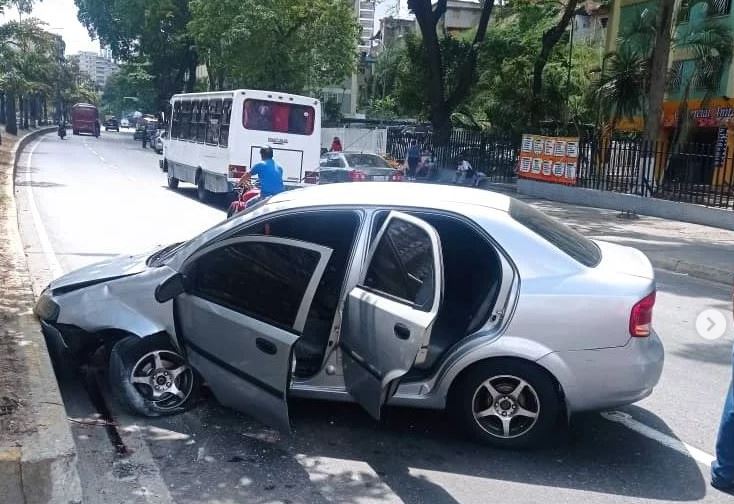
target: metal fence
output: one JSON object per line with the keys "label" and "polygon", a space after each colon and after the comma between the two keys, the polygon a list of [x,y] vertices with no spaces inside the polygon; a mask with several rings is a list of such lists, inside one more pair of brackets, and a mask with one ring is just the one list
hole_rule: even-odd
{"label": "metal fence", "polygon": [[[734,209],[734,150],[721,141],[716,144],[701,144],[671,145],[667,143],[636,140],[620,140],[600,142],[591,139],[580,142],[576,187],[624,193],[728,209]],[[521,139],[477,131],[453,130],[449,142],[441,146],[434,145],[433,135],[429,130],[413,128],[388,128],[386,152],[390,157],[402,162],[410,145],[414,142],[425,152],[433,152],[438,168],[454,170],[459,162],[465,159],[479,172],[484,173],[492,182],[514,182]]]}
{"label": "metal fence", "polygon": [[432,132],[414,128],[398,128],[388,128],[387,137],[387,154],[394,159],[403,162],[406,157],[406,152],[414,141],[424,154],[432,153],[435,157],[437,166],[442,169],[455,169],[461,161],[465,160],[469,162],[476,171],[483,173],[492,181],[501,182],[513,182],[516,178],[515,167],[521,140],[477,131],[461,130],[457,129],[452,131],[449,142],[444,145],[435,145]]}
{"label": "metal fence", "polygon": [[580,144],[580,154],[576,186],[582,187],[631,194],[729,209],[734,208],[734,162],[732,150],[723,145],[705,144],[670,145],[666,143],[641,141],[613,141],[599,144],[594,141]]}

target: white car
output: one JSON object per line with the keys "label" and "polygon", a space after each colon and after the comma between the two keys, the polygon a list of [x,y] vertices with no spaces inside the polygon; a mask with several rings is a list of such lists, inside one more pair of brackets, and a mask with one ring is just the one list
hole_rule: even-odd
{"label": "white car", "polygon": [[127,119],[122,119],[120,122],[120,126],[124,128],[129,128],[130,126],[129,120]]}

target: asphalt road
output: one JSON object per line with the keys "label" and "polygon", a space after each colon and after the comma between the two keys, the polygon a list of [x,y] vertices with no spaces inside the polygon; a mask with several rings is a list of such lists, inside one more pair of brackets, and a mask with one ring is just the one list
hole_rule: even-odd
{"label": "asphalt road", "polygon": [[[475,444],[455,430],[449,418],[442,413],[393,408],[382,423],[375,423],[355,405],[308,401],[292,405],[293,436],[284,436],[205,397],[192,412],[155,421],[129,417],[110,399],[99,371],[78,372],[61,362],[61,386],[79,452],[85,502],[92,503],[375,503],[535,503],[688,502],[732,502],[732,498],[708,487],[708,472],[720,413],[731,370],[732,327],[730,318],[726,336],[712,342],[699,337],[694,326],[697,315],[706,308],[730,311],[730,288],[660,271],[654,324],[666,347],[666,365],[660,385],[649,399],[617,411],[578,416],[541,450],[526,452],[499,451]],[[36,290],[53,276],[116,254],[147,249],[189,237],[225,218],[224,208],[199,204],[193,187],[170,191],[157,164],[158,156],[125,133],[103,133],[102,138],[48,136],[26,148],[16,180],[21,229]]]}

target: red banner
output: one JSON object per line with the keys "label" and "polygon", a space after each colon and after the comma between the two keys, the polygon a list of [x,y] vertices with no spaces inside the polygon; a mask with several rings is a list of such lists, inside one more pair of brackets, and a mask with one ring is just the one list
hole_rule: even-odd
{"label": "red banner", "polygon": [[519,177],[561,184],[572,185],[576,184],[579,150],[579,139],[571,137],[552,137],[523,134],[518,173]]}

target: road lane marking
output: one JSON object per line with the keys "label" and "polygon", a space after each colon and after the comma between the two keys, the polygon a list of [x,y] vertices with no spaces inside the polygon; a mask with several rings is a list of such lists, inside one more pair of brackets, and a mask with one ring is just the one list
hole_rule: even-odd
{"label": "road lane marking", "polygon": [[33,146],[29,152],[26,164],[27,169],[26,174],[26,189],[31,213],[38,238],[44,255],[52,275],[52,279],[58,278],[64,274],[64,271],[60,264],[51,244],[45,227],[43,223],[37,206],[34,197],[31,174],[32,170],[32,161],[33,155],[36,149],[46,137],[41,137]]}
{"label": "road lane marking", "polygon": [[715,459],[715,457],[699,449],[680,440],[656,430],[636,420],[629,414],[618,411],[607,411],[600,413],[602,417],[608,420],[622,425],[646,437],[695,460],[700,463],[706,466],[710,466]]}

